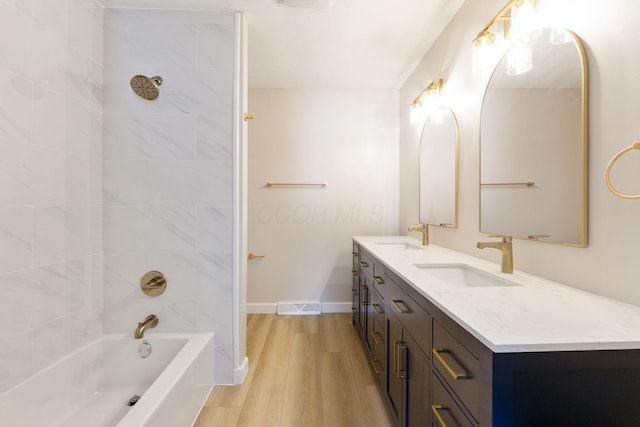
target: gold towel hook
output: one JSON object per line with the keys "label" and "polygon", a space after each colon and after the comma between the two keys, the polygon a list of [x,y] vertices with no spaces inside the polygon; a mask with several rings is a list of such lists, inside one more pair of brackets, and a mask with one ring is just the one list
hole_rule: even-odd
{"label": "gold towel hook", "polygon": [[606,169],[605,175],[606,183],[610,191],[619,197],[627,199],[640,199],[640,195],[629,195],[623,194],[616,190],[613,186],[610,179],[610,174],[612,167],[617,160],[625,154],[630,151],[636,149],[640,149],[640,141],[635,141],[632,145],[622,150],[613,157],[609,163]]}

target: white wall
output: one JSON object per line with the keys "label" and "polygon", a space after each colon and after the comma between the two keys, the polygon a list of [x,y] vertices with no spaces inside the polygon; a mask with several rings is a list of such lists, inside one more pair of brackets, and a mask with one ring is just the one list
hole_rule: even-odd
{"label": "white wall", "polygon": [[[250,311],[274,311],[276,302],[319,301],[326,304],[325,309],[351,310],[351,236],[356,235],[374,235],[393,234],[397,228],[397,92],[376,90],[307,90],[254,88],[249,91],[249,110],[257,115],[249,129],[249,250],[266,258],[250,260],[248,267],[248,301]],[[266,188],[267,181],[292,182],[327,182],[327,188]]]}
{"label": "white wall", "polygon": [[102,51],[102,9],[92,0],[71,0],[63,2],[39,2],[24,0],[2,0],[0,4],[0,182],[0,395],[34,373],[88,342],[102,333],[101,310],[101,175],[100,171]]}
{"label": "white wall", "polygon": [[[234,13],[198,11],[107,9],[105,13],[104,178],[104,242],[105,332],[133,332],[137,324],[150,314],[156,314],[161,320],[154,332],[215,332],[216,356],[216,382],[232,383],[233,358],[232,321],[232,227],[234,214],[232,207],[233,104],[235,21]],[[145,101],[129,88],[129,79],[137,74],[159,75],[164,79],[157,101]],[[139,288],[140,277],[151,269],[165,273],[168,283],[166,292],[157,298],[145,296]]]}
{"label": "white wall", "polygon": [[[616,197],[607,190],[603,177],[607,163],[618,151],[640,138],[640,104],[636,96],[640,91],[639,69],[640,29],[636,19],[640,14],[640,3],[629,0],[616,0],[609,2],[586,0],[579,3],[570,0],[540,1],[544,6],[546,20],[574,31],[583,41],[589,65],[589,152],[589,246],[585,249],[518,240],[513,243],[515,268],[586,290],[640,305],[640,289],[638,285],[637,255],[640,250],[640,201],[628,201]],[[431,234],[432,242],[481,257],[499,262],[500,256],[497,251],[475,249],[475,242],[489,240],[487,236],[478,232],[478,122],[483,93],[489,76],[474,76],[471,72],[471,40],[504,4],[504,0],[475,0],[465,4],[400,91],[400,234],[417,218],[418,152],[419,129],[409,127],[409,103],[429,80],[440,77],[447,79],[445,93],[460,122],[460,222],[458,230],[434,229]],[[615,181],[640,194],[640,170],[637,153],[616,171]]]}

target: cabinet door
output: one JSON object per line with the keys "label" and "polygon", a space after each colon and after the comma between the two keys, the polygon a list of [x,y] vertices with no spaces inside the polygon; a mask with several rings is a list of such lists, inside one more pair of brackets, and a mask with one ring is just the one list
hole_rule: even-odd
{"label": "cabinet door", "polygon": [[429,420],[429,392],[430,370],[428,361],[413,338],[407,332],[402,325],[394,315],[388,314],[388,321],[388,373],[388,395],[396,415],[397,425],[410,427],[419,426],[428,426]]}
{"label": "cabinet door", "polygon": [[429,394],[430,372],[428,361],[420,350],[416,342],[405,330],[403,333],[403,338],[404,344],[402,348],[401,360],[401,366],[405,372],[406,382],[405,413],[406,418],[402,424],[411,427],[425,427],[429,425]]}

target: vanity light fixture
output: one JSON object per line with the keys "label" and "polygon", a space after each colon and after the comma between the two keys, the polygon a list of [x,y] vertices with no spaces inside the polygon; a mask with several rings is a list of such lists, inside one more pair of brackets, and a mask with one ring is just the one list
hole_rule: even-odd
{"label": "vanity light fixture", "polygon": [[[531,54],[531,42],[541,35],[540,20],[537,11],[538,0],[510,0],[489,22],[478,34],[472,42],[472,65],[474,75],[491,70],[494,60],[499,55],[497,40],[514,40],[517,47],[514,52],[510,53],[509,62],[512,75],[521,74],[532,69]],[[502,37],[498,38],[492,29],[499,21],[503,22]]]}
{"label": "vanity light fixture", "polygon": [[444,80],[440,78],[434,80],[418,94],[411,104],[410,113],[410,125],[421,125],[427,117],[430,107],[436,107],[441,103],[442,91]]}

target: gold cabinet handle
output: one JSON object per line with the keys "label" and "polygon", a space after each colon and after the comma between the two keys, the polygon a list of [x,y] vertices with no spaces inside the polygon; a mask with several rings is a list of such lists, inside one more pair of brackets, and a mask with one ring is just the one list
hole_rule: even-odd
{"label": "gold cabinet handle", "polygon": [[355,289],[352,289],[352,295],[357,295],[358,293],[359,292]]}
{"label": "gold cabinet handle", "polygon": [[246,121],[255,119],[255,117],[254,113],[244,113],[243,115],[243,119],[246,123]]}
{"label": "gold cabinet handle", "polygon": [[441,427],[447,427],[447,425],[442,417],[439,412],[439,410],[444,409],[448,409],[444,406],[439,404],[435,404],[431,406],[432,411],[434,414],[438,422]]}
{"label": "gold cabinet handle", "polygon": [[372,334],[375,344],[383,344],[384,342],[380,333],[376,332],[375,332]]}
{"label": "gold cabinet handle", "polygon": [[368,287],[365,285],[361,284],[360,286],[361,292],[361,301],[363,305],[367,306],[369,301],[368,291]]}
{"label": "gold cabinet handle", "polygon": [[354,257],[359,255],[358,252],[352,252],[352,254]]}
{"label": "gold cabinet handle", "polygon": [[[391,301],[394,306],[399,313],[403,314],[410,313],[411,311],[402,300],[392,299]],[[401,304],[405,307],[404,308],[400,307],[399,304]]]}
{"label": "gold cabinet handle", "polygon": [[464,372],[461,373],[457,372],[446,362],[441,353],[450,353],[450,351],[446,349],[442,348],[433,348],[432,352],[434,355],[446,369],[451,376],[456,380],[468,379],[472,378],[472,375]]}
{"label": "gold cabinet handle", "polygon": [[368,267],[369,266],[367,262],[361,261],[360,263],[359,261],[359,265],[364,268]]}
{"label": "gold cabinet handle", "polygon": [[371,361],[375,374],[379,375],[383,373],[382,366],[381,362],[380,361],[376,359],[372,359]]}
{"label": "gold cabinet handle", "polygon": [[376,284],[380,284],[380,285],[385,283],[382,277],[378,276],[373,276],[373,277],[376,282]]}
{"label": "gold cabinet handle", "polygon": [[371,303],[372,307],[377,314],[382,314],[385,312],[379,304],[372,304]]}
{"label": "gold cabinet handle", "polygon": [[398,379],[406,379],[406,372],[404,366],[404,353],[407,347],[404,344],[404,342],[400,342],[398,348]]}
{"label": "gold cabinet handle", "polygon": [[249,253],[248,255],[248,259],[265,258],[265,256],[263,255],[256,255],[252,253]]}

